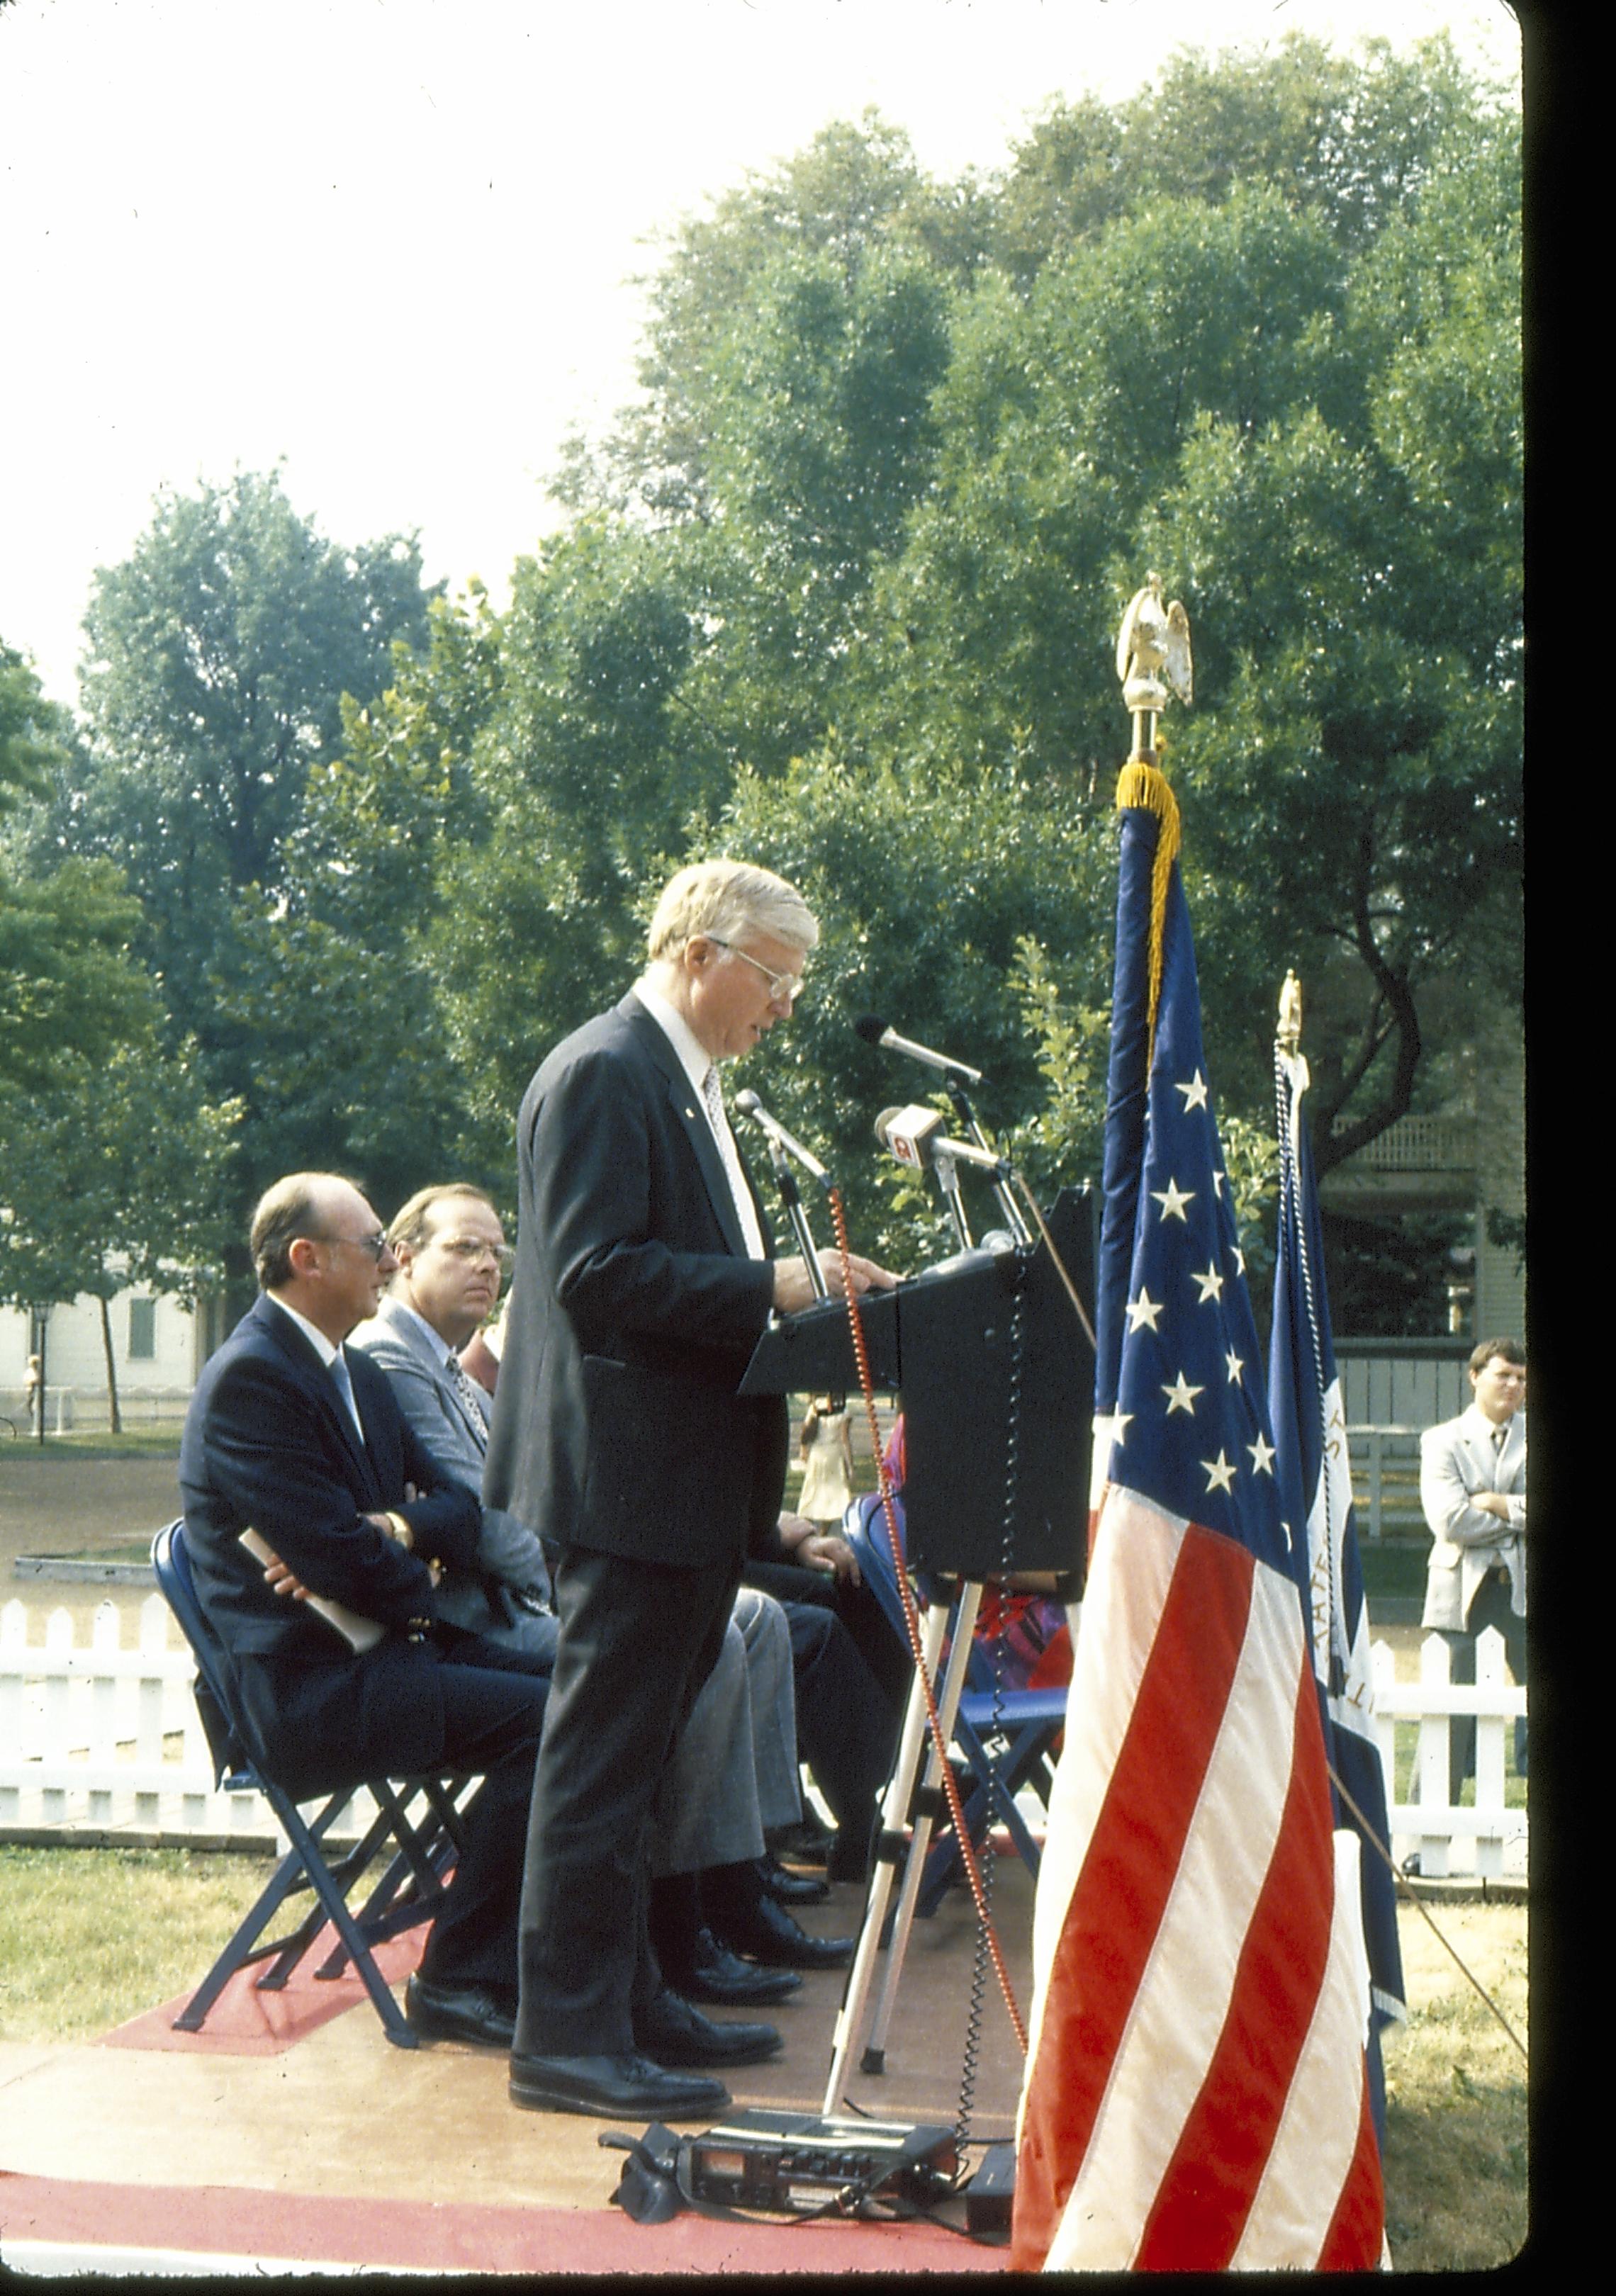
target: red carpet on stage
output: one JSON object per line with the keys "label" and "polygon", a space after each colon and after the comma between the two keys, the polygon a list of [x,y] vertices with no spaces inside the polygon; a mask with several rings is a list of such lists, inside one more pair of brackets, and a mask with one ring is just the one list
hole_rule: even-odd
{"label": "red carpet on stage", "polygon": [[253,2260],[474,2272],[746,2274],[1000,2271],[1008,2267],[1008,2249],[989,2249],[932,2226],[715,2221],[686,2212],[660,2226],[637,2226],[615,2209],[573,2210],[324,2198],[235,2189],[135,2186],[0,2174],[0,2255],[24,2243],[92,2246],[110,2252],[228,2257],[248,2269]]}
{"label": "red carpet on stage", "polygon": [[[187,1994],[144,2013],[101,2038],[101,2046],[239,2055],[270,2055],[283,2052],[330,2020],[359,2004],[373,2015],[363,1982],[353,1972],[325,1980],[313,1973],[338,1941],[329,1925],[319,1936],[281,1990],[259,1990],[254,1983],[260,1970],[250,1966],[235,1972],[209,2012],[201,2033],[177,2032],[172,2023],[192,1997]],[[388,1984],[400,1987],[417,1966],[423,1936],[416,1931],[387,1941],[374,1950],[375,1961]]]}

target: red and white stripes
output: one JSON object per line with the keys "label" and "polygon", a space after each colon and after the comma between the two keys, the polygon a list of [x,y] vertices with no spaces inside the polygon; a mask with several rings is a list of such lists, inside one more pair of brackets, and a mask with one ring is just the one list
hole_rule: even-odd
{"label": "red and white stripes", "polygon": [[1367,1990],[1355,1871],[1338,1874],[1317,1698],[1295,1584],[1229,1538],[1175,1517],[1121,1485],[1111,1487],[1096,1529],[1036,1915],[1033,2030],[1021,2111],[1013,2262],[1018,2268],[1260,2268],[1374,2266],[1381,2255],[1380,2173],[1362,2065]]}

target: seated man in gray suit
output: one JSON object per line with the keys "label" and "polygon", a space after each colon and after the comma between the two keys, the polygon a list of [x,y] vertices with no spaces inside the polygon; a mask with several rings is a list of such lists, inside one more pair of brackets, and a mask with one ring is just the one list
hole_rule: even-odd
{"label": "seated man in gray suit", "polygon": [[[685,1725],[657,1804],[652,1869],[664,1877],[739,1867],[745,1874],[764,1851],[764,1831],[790,1826],[800,1818],[792,1639],[781,1606],[767,1596],[742,1589],[724,1646]],[[398,1269],[375,1314],[351,1339],[387,1375],[406,1422],[441,1473],[480,1494],[490,1398],[462,1369],[459,1355],[494,1309],[511,1258],[493,1200],[465,1183],[423,1188],[401,1207],[387,1234]],[[550,1667],[558,1638],[542,1544],[532,1529],[508,1512],[484,1505],[476,1571],[446,1570],[439,1589],[439,1608],[459,1624]],[[690,1925],[669,1973],[684,1996],[735,2004],[780,1999],[801,1983],[788,1969],[756,1967]],[[775,1919],[782,1947],[800,1966],[825,1966],[845,1958],[851,1941],[810,1939],[786,1917]]]}
{"label": "seated man in gray suit", "polygon": [[[458,1355],[493,1310],[511,1260],[496,1207],[480,1191],[457,1185],[424,1188],[406,1203],[389,1228],[389,1247],[398,1267],[373,1318],[360,1324],[350,1340],[385,1372],[406,1422],[442,1474],[480,1494],[490,1399],[463,1369]],[[545,1659],[554,1659],[557,1628],[549,1607],[549,1574],[539,1538],[510,1512],[483,1505],[475,1571],[447,1571],[439,1587],[439,1609],[481,1635]]]}
{"label": "seated man in gray suit", "polygon": [[[1451,1681],[1474,1684],[1476,1634],[1491,1626],[1503,1634],[1510,1669],[1518,1684],[1526,1683],[1527,1521],[1526,1358],[1523,1348],[1513,1339],[1495,1338],[1482,1341],[1471,1354],[1468,1374],[1474,1401],[1459,1417],[1426,1430],[1421,1439],[1421,1503],[1432,1537],[1423,1627],[1440,1632],[1452,1654]],[[1450,1724],[1450,1801],[1457,1805],[1464,1779],[1474,1774],[1474,1718],[1462,1715]],[[1518,1718],[1514,1736],[1517,1770],[1526,1769],[1526,1725]]]}

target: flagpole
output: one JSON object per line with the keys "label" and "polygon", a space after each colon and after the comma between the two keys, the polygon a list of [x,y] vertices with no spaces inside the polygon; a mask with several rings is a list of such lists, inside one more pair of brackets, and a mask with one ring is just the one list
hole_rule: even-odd
{"label": "flagpole", "polygon": [[1384,2256],[1384,2203],[1362,2029],[1366,2005],[1357,1841],[1336,1840],[1305,1595],[1305,1510],[1283,1496],[1237,1226],[1217,1130],[1179,850],[1179,806],[1157,758],[1161,709],[1192,695],[1187,617],[1153,574],[1128,604],[1116,660],[1134,742],[1118,784],[1120,837],[1096,1328],[1095,1498],[1084,1612],[1035,1908],[1033,2011],[1019,2121],[1011,2269],[1369,2269]]}

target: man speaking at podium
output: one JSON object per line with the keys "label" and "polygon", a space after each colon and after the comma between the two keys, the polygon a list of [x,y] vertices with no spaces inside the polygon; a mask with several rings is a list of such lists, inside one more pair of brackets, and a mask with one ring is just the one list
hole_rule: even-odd
{"label": "man speaking at podium", "polygon": [[[802,1259],[775,1260],[767,1224],[724,1114],[718,1064],[749,1052],[794,1006],[818,924],[797,890],[764,869],[720,859],[683,869],[665,888],[650,926],[646,972],[623,1001],[565,1039],[538,1068],[518,1116],[519,1241],[482,1496],[538,1528],[558,1551],[554,1586],[561,1634],[531,1809],[521,1912],[520,2005],[510,2087],[518,2104],[645,2120],[699,2117],[728,2101],[722,2085],[700,2069],[754,2062],[779,2046],[772,2027],[716,2023],[665,1989],[648,1941],[646,1835],[658,1777],[721,1641],[751,1531],[775,1523],[783,1491],[789,1432],[783,1399],[737,1396],[749,1356],[772,1315],[807,1308],[816,1292]],[[857,1290],[894,1280],[867,1260],[853,1260]],[[842,1290],[841,1261],[829,1250],[821,1259],[829,1289]]]}

